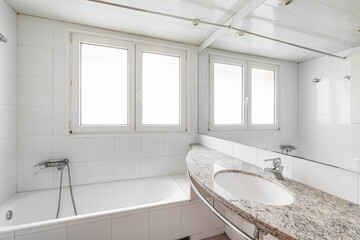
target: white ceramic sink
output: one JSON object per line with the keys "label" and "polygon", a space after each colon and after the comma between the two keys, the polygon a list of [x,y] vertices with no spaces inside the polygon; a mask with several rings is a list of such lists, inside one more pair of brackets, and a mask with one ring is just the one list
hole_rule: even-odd
{"label": "white ceramic sink", "polygon": [[227,191],[236,196],[240,198],[259,203],[270,205],[288,205],[292,203],[294,199],[290,193],[284,188],[274,183],[259,177],[254,176],[238,172],[222,172],[215,175],[215,183]]}

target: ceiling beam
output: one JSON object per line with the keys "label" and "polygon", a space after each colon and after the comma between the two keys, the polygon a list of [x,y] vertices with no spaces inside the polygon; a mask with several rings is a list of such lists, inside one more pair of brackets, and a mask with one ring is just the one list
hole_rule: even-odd
{"label": "ceiling beam", "polygon": [[[237,24],[238,23],[252,12],[259,6],[265,2],[267,0],[248,0],[248,2],[231,17],[225,22],[224,21],[223,25],[230,25],[232,26]],[[208,37],[203,41],[199,47],[199,52],[203,50],[207,47],[222,35],[229,30],[227,29],[222,27],[218,27],[215,31],[211,33],[209,37]]]}

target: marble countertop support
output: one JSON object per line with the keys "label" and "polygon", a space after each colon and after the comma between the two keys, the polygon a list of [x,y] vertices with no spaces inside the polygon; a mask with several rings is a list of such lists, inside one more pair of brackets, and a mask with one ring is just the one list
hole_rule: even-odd
{"label": "marble countertop support", "polygon": [[[340,198],[295,181],[289,179],[277,180],[272,173],[267,173],[257,166],[221,153],[201,145],[193,145],[192,150],[188,154],[186,159],[187,167],[191,175],[200,186],[206,190],[223,204],[245,219],[259,228],[279,239],[284,240],[298,239],[305,240],[332,239],[337,240],[350,240],[360,239],[360,206]],[[221,171],[234,171],[244,172],[261,177],[284,187],[296,198],[292,204],[283,206],[266,205],[259,203],[249,201],[235,196],[223,189],[214,182],[214,175]]]}

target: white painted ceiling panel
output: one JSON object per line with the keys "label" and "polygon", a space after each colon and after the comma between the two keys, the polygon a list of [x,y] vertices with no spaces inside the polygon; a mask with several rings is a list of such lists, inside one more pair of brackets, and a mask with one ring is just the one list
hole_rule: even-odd
{"label": "white painted ceiling panel", "polygon": [[[360,45],[360,33],[354,32],[354,28],[360,27],[360,0],[295,0],[288,6],[280,6],[280,0],[268,0],[235,26],[245,30],[329,53],[334,53]],[[114,30],[190,44],[199,45],[209,37],[218,27],[200,24],[195,28],[190,22],[109,6],[83,0],[6,0],[16,11],[20,13]],[[116,3],[190,18],[196,18],[217,23],[223,23],[251,0],[105,0]],[[211,47],[231,51],[259,55],[292,61],[299,62],[316,57],[321,55],[316,53],[248,35],[240,37],[236,35],[235,31],[229,30],[209,46]]]}

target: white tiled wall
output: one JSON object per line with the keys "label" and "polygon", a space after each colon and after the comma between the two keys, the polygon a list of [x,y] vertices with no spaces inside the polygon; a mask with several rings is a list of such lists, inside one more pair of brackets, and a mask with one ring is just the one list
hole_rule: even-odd
{"label": "white tiled wall", "polygon": [[0,33],[8,39],[7,43],[0,42],[0,190],[0,203],[5,200],[16,192],[16,165],[17,125],[16,127],[17,119],[17,30],[17,14],[2,0],[0,0]]}
{"label": "white tiled wall", "polygon": [[[52,169],[44,169],[37,173],[33,165],[43,160],[51,158],[68,158],[71,164],[72,177],[75,185],[154,176],[185,172],[185,156],[189,149],[188,144],[197,140],[197,51],[195,47],[146,38],[123,33],[74,24],[23,15],[18,15],[18,22],[18,63],[19,73],[18,112],[19,117],[18,126],[18,191],[25,191],[48,188],[57,187],[59,183],[59,175],[57,171]],[[66,137],[66,29],[75,29],[99,33],[117,37],[122,37],[186,47],[190,49],[189,62],[189,134],[169,135],[121,136],[97,137]]]}
{"label": "white tiled wall", "polygon": [[[353,158],[360,158],[360,124],[351,124],[350,119],[350,92],[351,80],[347,81],[344,77],[350,74],[350,58],[344,60],[326,56],[304,62],[299,65],[298,96],[299,118],[298,117],[299,130],[298,134],[299,154],[304,157],[350,170],[360,171],[360,168],[354,164]],[[360,52],[360,48],[356,48],[344,52],[346,56],[353,52]],[[315,78],[321,78],[320,82],[316,84],[310,81]]]}
{"label": "white tiled wall", "polygon": [[253,147],[240,144],[235,142],[224,140],[209,136],[203,135],[199,135],[199,142],[203,145],[208,147],[256,165],[262,168],[271,167],[271,162],[265,163],[264,160],[270,158],[281,157],[284,168],[284,176],[295,180],[329,193],[345,199],[355,203],[360,203],[359,194],[360,193],[359,186],[359,173],[310,161],[299,158],[273,152]]}
{"label": "white tiled wall", "polygon": [[[295,63],[261,57],[251,56],[243,54],[231,53],[218,50],[206,49],[199,54],[199,133],[213,136],[266,149],[279,151],[280,145],[285,144],[297,145],[297,91],[298,65]],[[257,61],[268,61],[280,65],[280,131],[259,131],[217,132],[208,131],[209,101],[208,58],[208,54],[213,54],[230,56],[240,58]]]}

